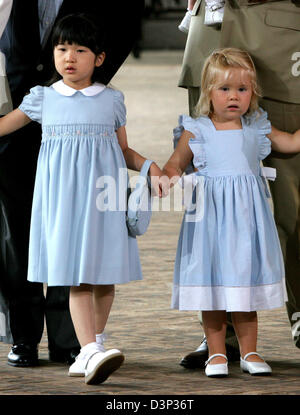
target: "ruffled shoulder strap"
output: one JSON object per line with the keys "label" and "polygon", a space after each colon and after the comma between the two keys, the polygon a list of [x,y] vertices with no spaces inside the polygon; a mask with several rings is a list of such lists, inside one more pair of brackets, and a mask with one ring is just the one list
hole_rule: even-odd
{"label": "ruffled shoulder strap", "polygon": [[271,142],[266,135],[271,133],[271,124],[268,118],[268,113],[261,108],[260,109],[247,118],[247,123],[250,127],[255,129],[257,132],[258,138],[259,152],[258,157],[259,155],[259,160],[262,160],[270,154],[271,150]]}
{"label": "ruffled shoulder strap", "polygon": [[201,117],[196,119],[186,115],[180,115],[179,118],[178,125],[173,131],[174,138],[173,139],[174,144],[174,148],[176,148],[178,142],[184,130],[189,131],[195,136],[189,140],[189,145],[192,151],[194,156],[193,161],[187,168],[185,172],[189,174],[195,171],[195,167],[199,170],[206,168],[206,158],[204,149],[204,145],[205,141],[202,134],[201,129]]}
{"label": "ruffled shoulder strap", "polygon": [[196,118],[196,119],[186,115],[182,115],[179,117],[179,121],[181,121],[181,123],[184,129],[190,131],[195,137],[200,136],[202,136],[201,127],[203,123],[203,117]]}

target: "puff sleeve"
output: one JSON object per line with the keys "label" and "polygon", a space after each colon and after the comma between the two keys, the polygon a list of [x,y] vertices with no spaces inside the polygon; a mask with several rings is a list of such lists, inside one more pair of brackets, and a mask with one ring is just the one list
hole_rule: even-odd
{"label": "puff sleeve", "polygon": [[114,103],[115,123],[115,130],[126,124],[126,108],[124,102],[124,95],[121,91],[115,90],[114,91]]}
{"label": "puff sleeve", "polygon": [[256,129],[258,136],[258,156],[259,160],[263,160],[265,158],[270,154],[271,150],[271,142],[266,135],[271,133],[271,124],[268,118],[267,112],[260,108],[259,111],[254,113],[251,117],[251,125]]}
{"label": "puff sleeve", "polygon": [[24,97],[22,102],[19,107],[19,109],[23,112],[32,120],[37,122],[42,123],[42,110],[43,104],[44,88],[41,86],[37,86],[35,87],[30,89],[30,90],[29,94]]}

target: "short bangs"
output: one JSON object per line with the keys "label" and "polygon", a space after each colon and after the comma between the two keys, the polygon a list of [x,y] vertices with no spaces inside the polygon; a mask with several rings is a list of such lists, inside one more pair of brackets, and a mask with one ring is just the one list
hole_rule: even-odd
{"label": "short bangs", "polygon": [[249,77],[253,92],[248,113],[249,115],[258,110],[258,99],[261,95],[260,89],[257,83],[257,78],[255,66],[250,56],[247,52],[233,48],[224,48],[214,51],[206,60],[202,71],[201,86],[201,93],[200,98],[195,108],[194,116],[198,116],[203,115],[207,116],[211,114],[213,109],[212,108],[210,96],[212,90],[221,86],[226,80],[230,78],[230,72],[234,69],[240,69],[242,73]]}
{"label": "short bangs", "polygon": [[76,44],[87,47],[96,55],[100,54],[103,50],[104,44],[104,36],[103,32],[99,28],[100,25],[96,25],[92,18],[88,16],[81,14],[76,15],[70,15],[65,17],[61,19],[55,27],[52,38],[52,44],[53,48],[59,44],[63,44],[65,43],[72,44]]}

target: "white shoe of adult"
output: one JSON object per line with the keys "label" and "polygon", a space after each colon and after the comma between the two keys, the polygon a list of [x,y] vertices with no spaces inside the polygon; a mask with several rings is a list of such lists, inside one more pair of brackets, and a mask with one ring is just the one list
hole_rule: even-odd
{"label": "white shoe of adult", "polygon": [[188,33],[191,20],[191,12],[188,10],[185,15],[178,27],[179,30],[185,33]]}
{"label": "white shoe of adult", "polygon": [[[211,356],[210,356],[208,360],[205,363],[205,372],[206,376],[211,377],[224,377],[228,376],[228,360],[225,354],[215,354]],[[217,356],[224,357],[227,361],[226,363],[218,364],[209,364],[210,361]]]}
{"label": "white shoe of adult", "polygon": [[249,356],[254,355],[256,355],[263,359],[262,356],[255,352],[250,352],[245,355],[244,358],[240,357],[240,367],[243,372],[247,372],[251,374],[252,375],[269,375],[273,372],[272,371],[271,367],[264,361],[265,362],[258,362],[248,361],[246,360]]}
{"label": "white shoe of adult", "polygon": [[120,367],[124,360],[124,355],[117,349],[113,349],[103,352],[97,352],[90,356],[86,365],[85,372],[85,384],[98,384],[103,382],[116,370]]}
{"label": "white shoe of adult", "polygon": [[224,8],[225,2],[223,1],[209,1],[211,2],[207,2],[207,4],[205,7],[205,13],[204,24],[209,26],[214,25],[221,24],[223,20],[224,12]]}

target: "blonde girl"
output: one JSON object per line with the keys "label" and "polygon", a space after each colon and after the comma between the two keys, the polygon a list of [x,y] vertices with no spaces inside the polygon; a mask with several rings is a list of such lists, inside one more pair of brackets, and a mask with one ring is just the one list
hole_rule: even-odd
{"label": "blonde girl", "polygon": [[201,310],[205,334],[208,343],[209,355],[205,370],[206,376],[228,376],[228,369],[225,345],[226,321],[226,312],[231,312],[234,327],[238,338],[241,357],[240,363],[243,370],[252,374],[271,374],[271,368],[257,352],[257,311],[281,307],[286,299],[282,254],[275,225],[268,202],[268,190],[260,163],[271,151],[271,145],[277,152],[300,152],[300,130],[294,134],[283,133],[271,126],[266,113],[258,107],[259,89],[257,83],[255,68],[251,58],[246,52],[231,48],[216,50],[207,59],[202,72],[201,94],[194,118],[181,116],[181,136],[174,152],[164,167],[164,173],[174,182],[174,176],[180,177],[191,160],[197,171],[194,175],[195,187],[193,194],[193,201],[183,220],[178,245],[175,265],[172,307],[181,310]]}

